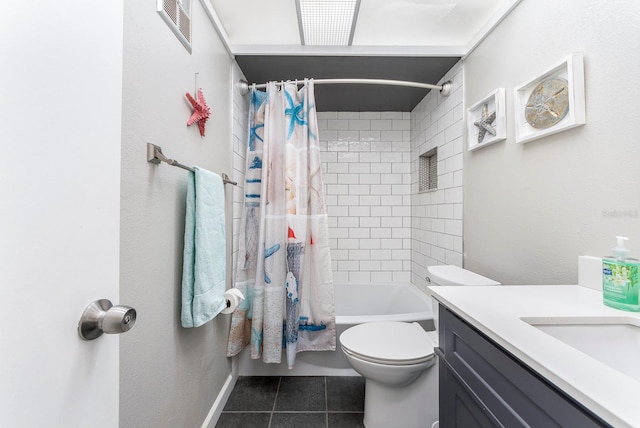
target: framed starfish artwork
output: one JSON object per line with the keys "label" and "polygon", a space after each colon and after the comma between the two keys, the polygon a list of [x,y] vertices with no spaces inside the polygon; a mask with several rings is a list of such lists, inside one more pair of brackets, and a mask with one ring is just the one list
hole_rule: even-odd
{"label": "framed starfish artwork", "polygon": [[573,53],[559,63],[548,69],[538,76],[515,88],[515,131],[517,143],[525,143],[585,124],[585,105],[583,57],[581,53]]}
{"label": "framed starfish artwork", "polygon": [[475,150],[506,139],[505,92],[505,88],[499,88],[494,91],[476,103],[467,110],[467,119],[466,123],[467,131],[467,141],[469,150]]}

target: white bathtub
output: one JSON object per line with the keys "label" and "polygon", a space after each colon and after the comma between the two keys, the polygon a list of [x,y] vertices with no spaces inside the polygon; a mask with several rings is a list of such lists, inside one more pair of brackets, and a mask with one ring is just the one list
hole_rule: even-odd
{"label": "white bathtub", "polygon": [[427,295],[411,284],[336,284],[334,293],[335,299],[337,348],[335,352],[301,352],[297,354],[294,370],[288,370],[284,354],[282,364],[266,364],[259,360],[251,360],[249,349],[245,348],[233,361],[233,370],[236,375],[243,376],[354,376],[358,375],[349,365],[342,351],[338,340],[341,333],[351,326],[361,323],[386,320],[419,322],[426,330],[434,330],[431,300]]}

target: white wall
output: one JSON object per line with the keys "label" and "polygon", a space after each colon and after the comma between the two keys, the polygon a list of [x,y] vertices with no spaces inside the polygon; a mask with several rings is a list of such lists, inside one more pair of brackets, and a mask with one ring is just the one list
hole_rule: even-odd
{"label": "white wall", "polygon": [[[577,283],[576,257],[580,255],[606,255],[615,244],[614,235],[629,235],[632,256],[640,257],[640,145],[637,141],[640,130],[640,104],[638,100],[640,58],[635,50],[640,44],[640,9],[636,0],[619,0],[614,2],[571,0],[524,0],[465,60],[465,104],[471,105],[498,87],[507,88],[507,140],[473,152],[465,152],[464,199],[465,267],[505,283]],[[586,125],[522,145],[514,143],[514,101],[513,88],[537,75],[574,51],[583,52],[585,61]]]}
{"label": "white wall", "polygon": [[329,225],[329,232],[334,279],[335,283],[410,282],[410,234],[411,228],[410,187],[410,114],[401,112],[318,112],[318,122]]}
{"label": "white wall", "polygon": [[[447,98],[437,91],[430,91],[411,113],[411,282],[422,289],[426,287],[426,268],[431,265],[448,264],[462,266],[463,226],[463,105],[463,68],[460,62],[444,75],[439,84],[451,80],[453,84],[453,91]],[[437,147],[438,165],[438,189],[433,191],[419,192],[419,156]]]}
{"label": "white wall", "polygon": [[[139,317],[136,327],[121,338],[120,427],[201,427],[231,370],[226,354],[229,318],[222,315],[198,328],[183,329],[180,325],[181,280],[187,171],[164,164],[157,166],[146,162],[146,142],[160,145],[166,155],[188,165],[198,165],[214,172],[231,174],[231,105],[231,73],[233,64],[207,17],[199,1],[193,1],[193,54],[189,54],[155,11],[155,2],[125,1],[122,163],[121,258],[121,300],[137,308]],[[201,138],[197,126],[187,127],[186,122],[193,111],[184,94],[195,91],[195,72],[213,114],[206,126],[206,137]],[[231,190],[227,185],[228,233],[229,250],[231,239]]]}

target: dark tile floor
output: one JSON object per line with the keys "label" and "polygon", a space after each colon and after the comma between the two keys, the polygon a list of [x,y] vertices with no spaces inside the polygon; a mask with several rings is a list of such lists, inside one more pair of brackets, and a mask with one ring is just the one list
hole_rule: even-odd
{"label": "dark tile floor", "polygon": [[364,377],[295,377],[240,377],[237,382],[229,398],[215,428],[359,428],[363,428],[364,394]]}

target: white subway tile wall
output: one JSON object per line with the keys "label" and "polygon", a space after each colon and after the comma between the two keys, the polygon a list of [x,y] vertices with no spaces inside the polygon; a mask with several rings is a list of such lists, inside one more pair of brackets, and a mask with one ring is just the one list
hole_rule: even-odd
{"label": "white subway tile wall", "polygon": [[[411,217],[411,282],[423,290],[426,286],[427,267],[431,265],[451,264],[463,267],[463,224],[462,211],[463,195],[462,186],[463,164],[463,70],[460,62],[443,77],[442,81],[452,80],[454,89],[450,97],[443,97],[438,91],[432,91],[411,111]],[[438,190],[418,193],[418,157],[436,146],[438,150]]]}
{"label": "white subway tile wall", "polygon": [[353,283],[386,282],[409,282],[411,278],[411,132],[410,113],[396,112],[318,112],[318,124],[329,220],[329,229],[334,277],[335,282]]}
{"label": "white subway tile wall", "polygon": [[[451,264],[462,266],[463,257],[462,238],[463,114],[462,95],[463,76],[460,62],[450,70],[442,80],[454,80],[454,92],[447,98],[433,90],[410,112],[317,112],[329,224],[334,281],[347,283],[392,282],[411,282],[423,290],[426,286],[426,266],[438,264]],[[247,129],[248,97],[233,89],[233,180],[239,184],[233,189],[233,279],[235,274],[243,191]],[[438,146],[438,190],[418,194],[418,156]],[[234,82],[243,76],[237,66],[234,70]]]}

